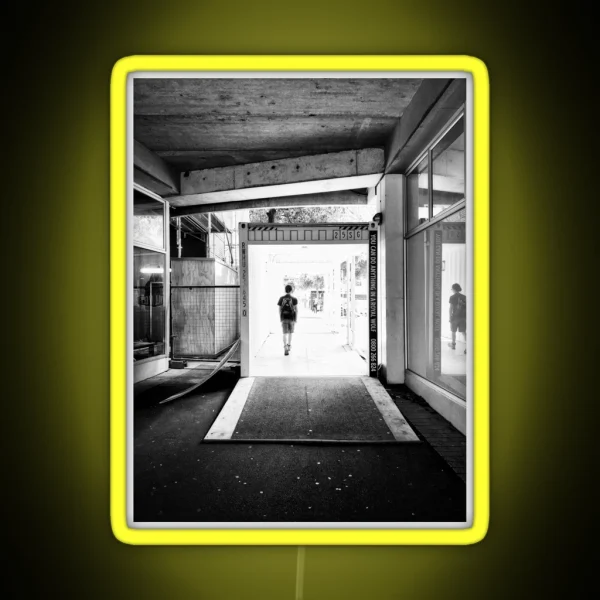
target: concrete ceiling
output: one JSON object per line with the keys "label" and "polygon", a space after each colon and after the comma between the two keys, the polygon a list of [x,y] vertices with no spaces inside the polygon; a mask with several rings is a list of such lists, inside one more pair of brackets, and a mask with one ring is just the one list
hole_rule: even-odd
{"label": "concrete ceiling", "polygon": [[338,151],[385,146],[398,120],[420,86],[421,79],[136,79],[134,90],[134,138],[160,156],[176,170],[181,171],[220,167]]}

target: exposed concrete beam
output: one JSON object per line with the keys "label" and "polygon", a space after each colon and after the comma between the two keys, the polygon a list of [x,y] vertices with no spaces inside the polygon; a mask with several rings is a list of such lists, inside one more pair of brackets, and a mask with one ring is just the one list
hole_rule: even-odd
{"label": "exposed concrete beam", "polygon": [[193,205],[255,200],[259,199],[306,195],[372,187],[376,185],[382,177],[381,172],[373,175],[367,175],[334,179],[317,180],[317,181],[239,189],[182,196],[175,196],[168,199],[173,207]]}
{"label": "exposed concrete beam", "polygon": [[400,118],[386,146],[386,173],[390,170],[398,155],[423,120],[451,82],[451,79],[424,79],[417,93],[413,96],[412,100]]}
{"label": "exposed concrete beam", "polygon": [[425,79],[402,116],[386,148],[386,173],[404,173],[407,167],[414,161],[457,110],[466,102],[466,79],[449,80],[445,79]]}
{"label": "exposed concrete beam", "polygon": [[240,201],[209,204],[204,204],[180,207],[172,207],[170,215],[174,217],[212,212],[216,212],[245,209],[268,208],[284,208],[306,206],[331,205],[335,206],[348,205],[363,205],[368,204],[368,196],[351,191],[337,191],[339,192],[309,194],[294,196]]}
{"label": "exposed concrete beam", "polygon": [[211,169],[200,170],[183,173],[181,177],[181,195],[168,199],[173,206],[180,206],[249,200],[330,192],[371,187],[379,181],[384,169],[384,150],[379,148],[370,148],[335,153],[331,153]]}
{"label": "exposed concrete beam", "polygon": [[139,142],[134,140],[134,181],[152,191],[162,196],[177,194],[179,193],[179,180],[178,176],[164,160]]}

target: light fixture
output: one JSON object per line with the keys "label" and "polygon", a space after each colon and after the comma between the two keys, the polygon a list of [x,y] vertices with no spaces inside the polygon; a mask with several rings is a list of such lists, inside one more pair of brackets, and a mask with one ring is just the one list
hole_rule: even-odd
{"label": "light fixture", "polygon": [[164,269],[161,267],[142,267],[140,270],[141,273],[146,274],[156,274],[163,273]]}

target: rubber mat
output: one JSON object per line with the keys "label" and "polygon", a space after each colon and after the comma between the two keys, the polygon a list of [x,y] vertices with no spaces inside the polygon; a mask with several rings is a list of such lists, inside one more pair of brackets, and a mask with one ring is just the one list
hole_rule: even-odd
{"label": "rubber mat", "polygon": [[205,441],[296,441],[367,442],[390,443],[402,441],[419,441],[379,382],[364,382],[363,378],[333,377],[299,378],[279,377],[258,377],[241,380],[206,437]]}

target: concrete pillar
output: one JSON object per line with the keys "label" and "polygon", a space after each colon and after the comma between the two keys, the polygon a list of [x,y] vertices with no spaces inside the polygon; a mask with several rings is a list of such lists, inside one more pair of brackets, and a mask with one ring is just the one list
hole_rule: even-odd
{"label": "concrete pillar", "polygon": [[404,277],[404,175],[386,175],[378,186],[377,193],[382,220],[379,236],[379,329],[381,374],[388,383],[404,384],[405,368]]}

